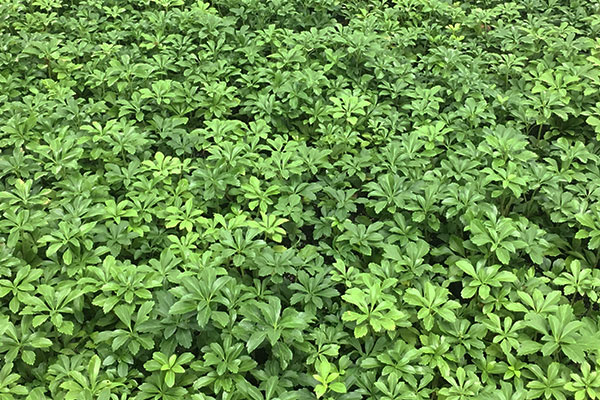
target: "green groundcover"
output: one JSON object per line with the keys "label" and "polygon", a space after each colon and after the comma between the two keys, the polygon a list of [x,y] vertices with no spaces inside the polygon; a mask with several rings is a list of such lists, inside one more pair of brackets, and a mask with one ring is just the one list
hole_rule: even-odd
{"label": "green groundcover", "polygon": [[367,400],[515,400],[538,399],[579,400],[600,398],[600,2],[587,0],[452,1],[442,0],[213,0],[0,0],[0,400],[302,400],[306,399]]}

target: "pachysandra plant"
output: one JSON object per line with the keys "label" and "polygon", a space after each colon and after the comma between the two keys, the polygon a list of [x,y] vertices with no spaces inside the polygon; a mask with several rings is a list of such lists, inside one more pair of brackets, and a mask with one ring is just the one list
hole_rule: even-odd
{"label": "pachysandra plant", "polygon": [[438,399],[443,400],[600,399],[600,205],[600,9],[597,2],[578,0],[529,1],[363,0],[352,1],[146,0],[105,1],[7,0],[0,3],[0,400],[169,400]]}

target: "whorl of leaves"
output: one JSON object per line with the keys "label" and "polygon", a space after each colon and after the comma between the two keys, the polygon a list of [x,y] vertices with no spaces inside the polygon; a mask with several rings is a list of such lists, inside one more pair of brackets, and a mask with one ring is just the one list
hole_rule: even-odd
{"label": "whorl of leaves", "polygon": [[0,400],[159,400],[433,399],[448,400],[600,399],[600,5],[588,0],[465,1],[435,0],[213,0],[3,0],[0,4]]}

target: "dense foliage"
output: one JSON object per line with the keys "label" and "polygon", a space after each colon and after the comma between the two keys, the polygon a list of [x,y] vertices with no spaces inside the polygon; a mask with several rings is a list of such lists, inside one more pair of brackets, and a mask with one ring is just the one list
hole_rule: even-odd
{"label": "dense foliage", "polygon": [[464,3],[441,0],[213,0],[1,0],[0,9],[0,400],[291,399],[493,399],[600,399],[600,6],[596,0],[470,0]]}

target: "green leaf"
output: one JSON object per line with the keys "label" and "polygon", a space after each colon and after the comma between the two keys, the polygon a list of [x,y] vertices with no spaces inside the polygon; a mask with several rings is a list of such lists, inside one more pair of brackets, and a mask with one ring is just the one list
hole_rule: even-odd
{"label": "green leaf", "polygon": [[66,265],[70,265],[72,262],[73,256],[72,258],[72,253],[70,249],[67,249],[63,254],[62,256],[63,260]]}
{"label": "green leaf", "polygon": [[521,342],[518,348],[518,354],[521,355],[526,355],[533,354],[540,351],[542,349],[543,345],[539,343],[535,342],[531,340],[526,340],[522,342]]}
{"label": "green leaf", "polygon": [[91,382],[96,382],[98,378],[100,369],[101,362],[100,358],[96,355],[94,355],[90,360],[89,364],[88,365],[88,376]]}
{"label": "green leaf", "polygon": [[175,384],[175,373],[169,370],[169,371],[166,372],[165,377],[165,382],[168,387],[173,387]]}
{"label": "green leaf", "polygon": [[362,325],[357,325],[354,330],[354,335],[356,338],[360,338],[365,336],[368,332],[368,329],[366,324],[360,324]]}
{"label": "green leaf", "polygon": [[36,357],[35,352],[34,352],[30,350],[23,350],[22,355],[21,353],[21,358],[26,364],[33,365],[35,362]]}
{"label": "green leaf", "polygon": [[250,337],[246,343],[247,351],[250,353],[263,343],[266,337],[267,333],[265,332],[254,332]]}
{"label": "green leaf", "polygon": [[186,300],[180,300],[171,306],[170,311],[171,314],[178,315],[184,314],[197,311],[196,310],[196,306],[191,302]]}
{"label": "green leaf", "polygon": [[335,382],[329,385],[329,389],[337,393],[346,393],[347,391],[347,390],[344,384],[340,382]]}

